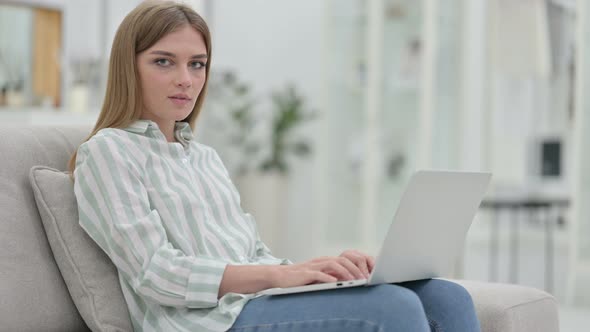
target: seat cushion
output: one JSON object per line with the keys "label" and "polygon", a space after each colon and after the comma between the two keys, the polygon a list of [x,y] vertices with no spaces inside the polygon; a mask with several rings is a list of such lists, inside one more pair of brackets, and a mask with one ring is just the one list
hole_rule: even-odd
{"label": "seat cushion", "polygon": [[81,316],[92,331],[133,331],[129,314],[119,283],[117,270],[108,257],[81,228],[78,222],[78,211],[73,188],[73,183],[68,174],[52,168],[41,166],[31,168],[30,180],[41,217],[53,254],[73,300]]}
{"label": "seat cushion", "polygon": [[482,332],[559,332],[558,310],[555,298],[546,292],[533,288],[517,285],[459,280],[451,280],[466,288],[471,295],[474,302],[480,323]]}

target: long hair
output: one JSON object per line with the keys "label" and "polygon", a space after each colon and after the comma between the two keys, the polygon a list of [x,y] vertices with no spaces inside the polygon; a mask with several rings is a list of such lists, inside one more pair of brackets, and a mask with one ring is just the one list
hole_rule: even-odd
{"label": "long hair", "polygon": [[[188,123],[193,130],[203,104],[207,89],[211,61],[211,40],[209,28],[203,18],[188,6],[174,1],[149,0],[140,4],[127,15],[119,26],[115,36],[111,50],[106,91],[102,107],[96,123],[91,133],[84,141],[85,142],[95,135],[99,130],[106,128],[125,128],[140,118],[142,111],[142,95],[136,60],[136,55],[152,47],[156,42],[168,34],[188,25],[192,27],[203,36],[207,49],[206,76],[204,84],[192,111],[183,121]],[[77,152],[75,151],[69,161],[68,169],[72,178],[75,167]]]}

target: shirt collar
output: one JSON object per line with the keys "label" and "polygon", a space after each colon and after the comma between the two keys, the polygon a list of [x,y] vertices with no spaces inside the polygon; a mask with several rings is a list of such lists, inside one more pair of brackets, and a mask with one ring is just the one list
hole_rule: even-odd
{"label": "shirt collar", "polygon": [[126,128],[124,128],[124,130],[132,132],[139,134],[145,134],[147,131],[149,127],[154,126],[155,128],[159,128],[155,122],[148,120],[137,120],[134,122]]}
{"label": "shirt collar", "polygon": [[[193,132],[191,126],[186,122],[181,121],[175,123],[174,135],[177,140],[183,145],[187,145],[193,138]],[[139,134],[146,134],[148,129],[155,130],[153,129],[160,130],[156,122],[149,120],[139,119],[141,120],[137,120],[127,127],[125,130]]]}
{"label": "shirt collar", "polygon": [[190,123],[184,122],[176,122],[175,124],[175,128],[174,133],[175,137],[182,145],[187,146],[193,138],[193,133],[192,129],[189,124]]}

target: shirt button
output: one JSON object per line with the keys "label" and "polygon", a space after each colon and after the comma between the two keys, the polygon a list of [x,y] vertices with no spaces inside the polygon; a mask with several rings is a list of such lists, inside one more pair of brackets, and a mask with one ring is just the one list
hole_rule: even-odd
{"label": "shirt button", "polygon": [[183,158],[182,160],[184,164],[185,162],[185,164],[188,163],[188,159],[187,158]]}

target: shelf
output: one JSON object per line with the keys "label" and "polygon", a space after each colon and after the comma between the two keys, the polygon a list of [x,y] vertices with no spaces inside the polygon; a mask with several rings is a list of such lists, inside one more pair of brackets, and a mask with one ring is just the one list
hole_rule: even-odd
{"label": "shelf", "polygon": [[77,113],[66,111],[62,109],[48,108],[36,108],[32,107],[13,109],[12,108],[0,107],[0,126],[11,125],[36,126],[74,126],[78,125],[91,127],[95,123],[99,113],[96,111],[84,113]]}

